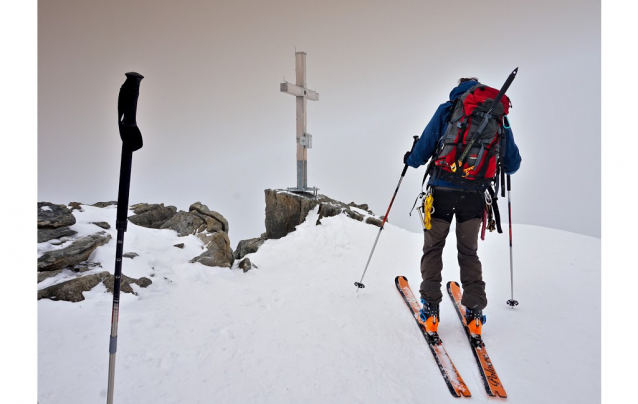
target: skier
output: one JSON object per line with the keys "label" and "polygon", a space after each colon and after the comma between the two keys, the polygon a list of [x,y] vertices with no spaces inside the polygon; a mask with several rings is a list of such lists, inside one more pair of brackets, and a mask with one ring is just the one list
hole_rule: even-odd
{"label": "skier", "polygon": [[[423,304],[419,317],[429,333],[437,333],[439,317],[439,304],[442,300],[441,286],[442,254],[453,216],[456,216],[456,232],[460,277],[463,288],[462,304],[467,308],[465,317],[471,333],[479,337],[486,319],[482,312],[487,303],[481,263],[477,254],[479,230],[483,221],[488,188],[497,174],[496,163],[500,157],[501,168],[507,174],[513,174],[520,168],[521,158],[506,116],[510,103],[507,97],[502,98],[503,108],[499,104],[494,110],[501,115],[489,116],[493,121],[492,141],[483,136],[475,146],[473,142],[468,153],[463,153],[463,148],[467,147],[471,136],[470,129],[474,130],[478,124],[471,125],[471,117],[478,123],[486,114],[480,115],[485,109],[479,101],[475,113],[471,113],[469,124],[465,115],[468,110],[466,106],[475,90],[486,91],[494,90],[479,83],[476,77],[460,78],[458,86],[450,91],[450,101],[440,105],[424,130],[412,152],[407,152],[404,157],[404,163],[416,169],[432,158],[429,168],[428,194],[433,197],[429,230],[426,226],[421,264],[422,282],[420,288],[421,300]],[[493,94],[490,100],[484,101],[486,105],[495,99]],[[460,161],[469,156],[464,167]]]}

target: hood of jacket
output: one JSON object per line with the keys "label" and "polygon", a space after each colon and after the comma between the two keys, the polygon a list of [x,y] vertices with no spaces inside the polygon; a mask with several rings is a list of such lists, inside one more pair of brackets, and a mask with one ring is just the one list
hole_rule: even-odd
{"label": "hood of jacket", "polygon": [[471,80],[472,81],[467,81],[460,84],[458,86],[451,90],[450,95],[450,101],[454,101],[473,86],[477,84],[478,84],[478,82]]}

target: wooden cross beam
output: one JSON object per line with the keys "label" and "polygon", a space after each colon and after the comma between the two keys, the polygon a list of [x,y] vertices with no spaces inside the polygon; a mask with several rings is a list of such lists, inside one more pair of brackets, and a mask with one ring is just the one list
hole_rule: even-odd
{"label": "wooden cross beam", "polygon": [[294,191],[305,191],[312,190],[317,191],[317,188],[308,188],[307,183],[307,149],[312,148],[312,136],[306,132],[307,123],[306,112],[306,100],[319,101],[319,94],[306,88],[306,52],[296,52],[296,84],[286,82],[280,83],[280,91],[292,95],[296,97],[296,131],[297,153],[297,187],[288,189]]}

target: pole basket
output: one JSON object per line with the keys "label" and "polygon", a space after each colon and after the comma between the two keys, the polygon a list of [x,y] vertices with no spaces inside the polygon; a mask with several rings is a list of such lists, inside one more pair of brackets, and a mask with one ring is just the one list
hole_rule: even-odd
{"label": "pole basket", "polygon": [[361,288],[365,288],[365,285],[364,284],[359,282],[355,282],[354,285],[361,289]]}
{"label": "pole basket", "polygon": [[519,303],[518,301],[511,299],[506,302],[506,303],[513,308],[513,307],[518,305]]}

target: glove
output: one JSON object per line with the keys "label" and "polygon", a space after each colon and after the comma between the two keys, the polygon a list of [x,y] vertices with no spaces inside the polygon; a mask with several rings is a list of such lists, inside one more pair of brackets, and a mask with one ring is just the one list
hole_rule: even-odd
{"label": "glove", "polygon": [[411,152],[409,151],[405,153],[403,160],[404,164],[408,165],[407,161],[409,157],[411,154]]}

